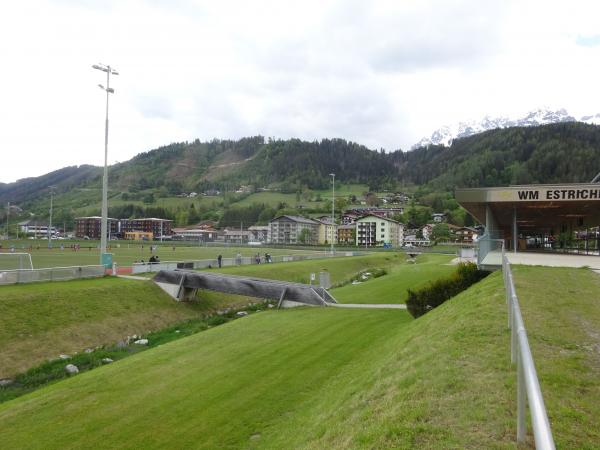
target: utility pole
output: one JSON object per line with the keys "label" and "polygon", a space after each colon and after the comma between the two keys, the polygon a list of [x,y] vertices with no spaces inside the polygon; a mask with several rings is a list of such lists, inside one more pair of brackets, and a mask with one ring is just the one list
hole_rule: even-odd
{"label": "utility pole", "polygon": [[329,174],[332,178],[332,203],[331,224],[332,228],[331,239],[331,254],[333,255],[335,251],[334,247],[335,233],[335,179],[335,175],[336,174],[333,173]]}
{"label": "utility pole", "polygon": [[103,256],[106,252],[107,244],[107,234],[108,229],[107,218],[108,198],[107,200],[108,184],[108,171],[107,167],[108,161],[107,155],[108,147],[109,113],[109,94],[114,93],[114,89],[110,88],[110,75],[120,75],[117,71],[109,65],[98,64],[91,67],[106,73],[106,88],[101,84],[97,85],[106,92],[106,107],[105,130],[105,142],[104,165],[102,189],[101,226],[100,262],[102,264],[104,263]]}
{"label": "utility pole", "polygon": [[52,228],[53,203],[53,192],[54,186],[50,186],[50,202],[49,219],[49,223],[47,228],[48,242],[48,248],[52,248],[51,236],[52,236],[51,230]]}
{"label": "utility pole", "polygon": [[7,202],[6,219],[6,238],[8,241],[9,237],[9,222],[10,206],[10,202]]}

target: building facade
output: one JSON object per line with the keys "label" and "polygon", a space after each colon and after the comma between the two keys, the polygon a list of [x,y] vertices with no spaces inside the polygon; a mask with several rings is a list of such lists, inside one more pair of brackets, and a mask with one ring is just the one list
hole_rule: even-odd
{"label": "building facade", "polygon": [[313,220],[302,217],[285,215],[277,217],[270,221],[269,225],[270,229],[271,243],[276,244],[316,244],[318,241],[319,227],[319,223]]}
{"label": "building facade", "polygon": [[353,224],[343,225],[339,225],[337,230],[338,242],[339,244],[350,245],[355,245],[356,239],[355,235],[356,231],[356,225],[354,222]]}
{"label": "building facade", "polygon": [[331,222],[331,218],[322,218],[315,221],[319,223],[318,236],[318,244],[329,244],[337,242],[337,225]]}
{"label": "building facade", "polygon": [[356,221],[356,246],[379,246],[388,245],[394,247],[399,247],[403,245],[404,235],[404,225],[398,222],[387,218],[371,214],[362,217]]}
{"label": "building facade", "polygon": [[[86,239],[101,239],[101,222],[102,218],[99,216],[91,216],[89,217],[80,217],[75,219],[75,237]],[[108,218],[107,221],[109,236],[118,236],[119,230],[119,220],[112,218]]]}

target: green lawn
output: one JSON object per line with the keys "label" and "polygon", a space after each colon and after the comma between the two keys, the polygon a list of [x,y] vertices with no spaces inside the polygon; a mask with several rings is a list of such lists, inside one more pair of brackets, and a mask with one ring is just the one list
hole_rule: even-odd
{"label": "green lawn", "polygon": [[[405,311],[316,308],[262,312],[136,355],[52,385],[0,405],[0,426],[4,448],[257,448],[515,448],[516,372],[510,361],[505,301],[501,274],[496,272],[460,295],[415,321]],[[536,365],[558,448],[596,448],[600,439],[597,419],[600,415],[600,383],[597,347],[600,324],[600,277],[586,269],[515,268],[515,277]]]}
{"label": "green lawn", "polygon": [[[30,253],[34,268],[58,267],[62,266],[85,265],[99,264],[99,250],[95,247],[99,244],[95,241],[85,241],[81,243],[82,248],[76,253],[69,248],[70,240],[52,242],[55,248],[47,249],[47,242],[40,242],[40,249],[29,241],[17,241],[16,246],[16,252]],[[266,251],[272,255],[285,255],[311,253],[316,251],[285,249],[276,249],[264,247],[210,247],[192,246],[186,247],[177,245],[174,250],[171,244],[161,244],[152,242],[152,245],[158,245],[159,249],[156,253],[162,261],[171,261],[213,259],[220,254],[225,258],[234,258],[238,252],[245,256],[252,256],[259,252],[263,255]],[[111,248],[108,252],[113,253],[113,259],[119,266],[130,266],[134,262],[141,260],[147,261],[151,255],[149,243],[142,244],[125,241],[110,241]],[[0,259],[0,268],[15,268],[16,260],[11,264],[7,259]],[[27,248],[30,244],[34,246],[31,251]],[[59,249],[62,242],[65,247],[63,250]],[[12,244],[4,244],[5,247]]]}
{"label": "green lawn", "polygon": [[0,287],[0,378],[14,375],[51,358],[56,358],[60,354],[71,354],[101,345],[114,343],[129,335],[147,333],[187,319],[203,316],[226,304],[247,303],[256,299],[234,296],[225,297],[204,292],[199,303],[175,302],[151,282],[136,281],[109,277],[102,279],[6,286]]}
{"label": "green lawn", "polygon": [[423,254],[418,257],[415,264],[403,262],[400,264],[388,266],[386,275],[366,281],[356,285],[350,284],[331,290],[331,294],[341,303],[405,303],[407,296],[407,289],[418,289],[437,279],[447,277],[456,270],[456,265],[449,264],[453,256],[430,254]]}
{"label": "green lawn", "polygon": [[347,281],[359,272],[373,268],[383,268],[405,263],[406,257],[403,253],[390,252],[372,254],[364,256],[340,257],[301,261],[276,264],[266,264],[231,267],[225,267],[219,270],[220,272],[281,280],[304,283],[308,284],[310,280],[310,274],[326,270],[330,273],[331,284],[339,284]]}

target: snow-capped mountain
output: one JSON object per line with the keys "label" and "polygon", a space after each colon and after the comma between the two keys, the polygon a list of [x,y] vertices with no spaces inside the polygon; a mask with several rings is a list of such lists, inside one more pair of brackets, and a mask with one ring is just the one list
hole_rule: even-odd
{"label": "snow-capped mountain", "polygon": [[444,126],[432,133],[431,137],[425,137],[411,147],[413,149],[430,145],[441,145],[450,146],[454,139],[470,136],[481,132],[498,128],[503,128],[515,126],[535,126],[553,123],[578,121],[593,124],[600,124],[600,114],[584,116],[578,119],[572,116],[564,109],[555,110],[545,109],[538,109],[528,113],[523,117],[516,119],[512,119],[505,117],[500,117],[494,118],[487,116],[480,121],[461,122],[452,126]]}

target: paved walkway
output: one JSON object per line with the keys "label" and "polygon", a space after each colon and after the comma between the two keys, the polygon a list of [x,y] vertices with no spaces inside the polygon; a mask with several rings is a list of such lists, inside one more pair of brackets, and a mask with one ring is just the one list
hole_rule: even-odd
{"label": "paved walkway", "polygon": [[375,309],[406,309],[406,304],[353,304],[347,303],[349,304],[337,303],[329,303],[328,306],[340,308],[352,308]]}
{"label": "paved walkway", "polygon": [[127,275],[117,275],[117,277],[122,278],[136,280],[144,281],[148,281],[152,279],[153,278],[137,276]]}
{"label": "paved walkway", "polygon": [[[600,256],[548,253],[520,252],[515,253],[508,251],[506,254],[510,263],[514,265],[535,265],[555,267],[589,267],[592,269],[600,270]],[[501,265],[501,252],[497,251],[492,251],[484,258],[483,265]]]}

